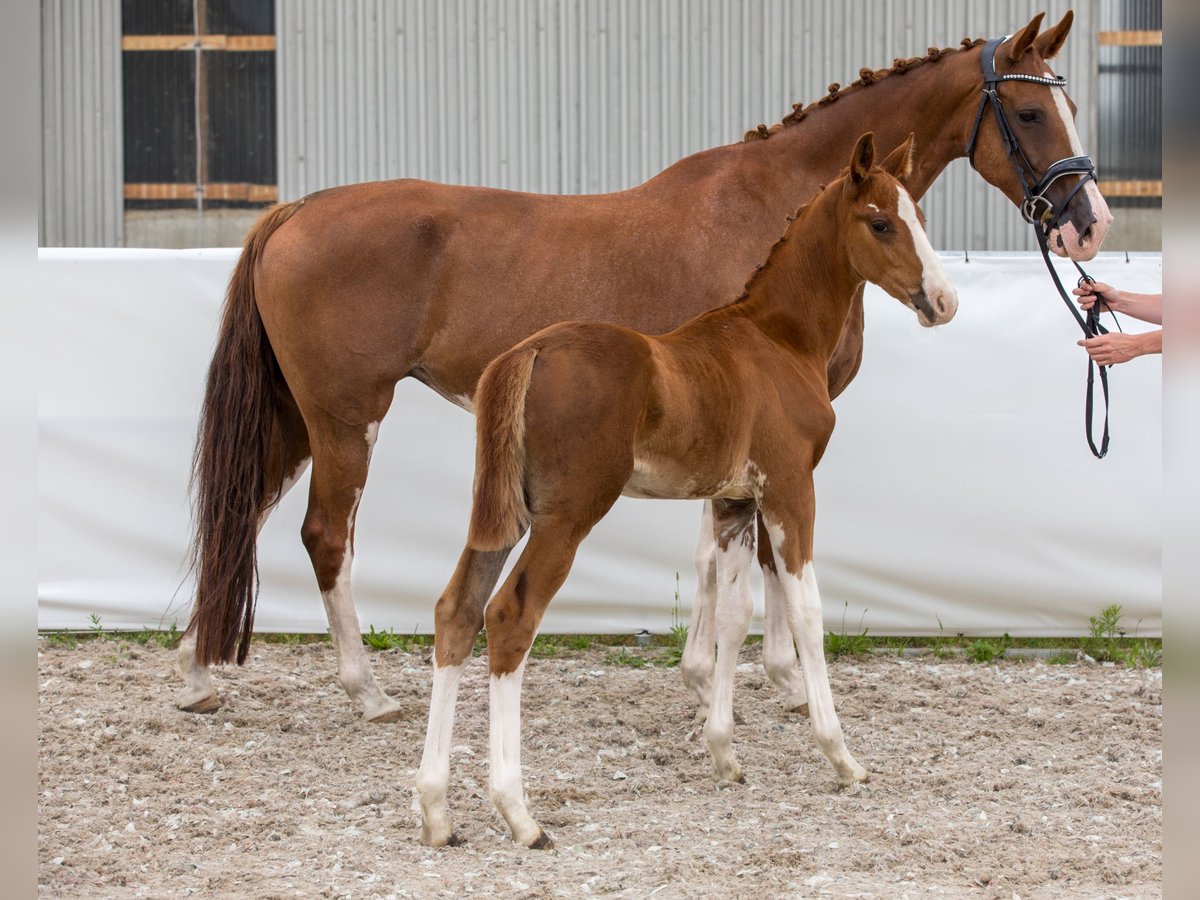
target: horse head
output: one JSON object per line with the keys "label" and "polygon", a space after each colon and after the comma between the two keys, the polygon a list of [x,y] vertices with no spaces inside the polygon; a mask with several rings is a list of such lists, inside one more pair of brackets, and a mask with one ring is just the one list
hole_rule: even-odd
{"label": "horse head", "polygon": [[924,228],[924,215],[903,184],[911,172],[914,140],[911,135],[878,166],[874,164],[875,156],[874,135],[867,132],[855,144],[840,198],[839,225],[851,265],[860,277],[877,285],[915,311],[921,324],[927,327],[943,324],[953,318],[958,306],[957,294],[931,245]]}
{"label": "horse head", "polygon": [[1043,14],[1036,15],[1020,32],[982,47],[983,92],[966,152],[982,177],[1005,193],[1046,236],[1052,252],[1081,262],[1096,255],[1112,222],[1111,213],[1091,174],[1092,164],[1083,151],[1075,126],[1076,107],[1065,90],[1065,80],[1056,75],[1046,62],[1058,54],[1070,30],[1074,14],[1069,10],[1056,25],[1040,33]]}

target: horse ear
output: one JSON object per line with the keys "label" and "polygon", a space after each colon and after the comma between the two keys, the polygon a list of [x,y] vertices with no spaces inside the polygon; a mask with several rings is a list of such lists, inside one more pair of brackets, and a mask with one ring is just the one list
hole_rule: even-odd
{"label": "horse ear", "polygon": [[1035,46],[1042,58],[1047,60],[1056,56],[1061,49],[1071,28],[1073,21],[1073,10],[1068,10],[1057,24],[1037,37],[1035,41]]}
{"label": "horse ear", "polygon": [[874,163],[875,155],[874,137],[873,132],[867,132],[860,137],[855,146],[851,157],[849,175],[849,182],[856,187],[865,181]]}
{"label": "horse ear", "polygon": [[1033,45],[1037,37],[1044,16],[1044,12],[1036,15],[1025,28],[1010,40],[1007,55],[1009,60],[1014,62],[1020,59]]}
{"label": "horse ear", "polygon": [[907,139],[890,153],[880,166],[903,183],[907,177],[911,174],[913,166],[913,153],[915,145],[915,134],[911,132]]}

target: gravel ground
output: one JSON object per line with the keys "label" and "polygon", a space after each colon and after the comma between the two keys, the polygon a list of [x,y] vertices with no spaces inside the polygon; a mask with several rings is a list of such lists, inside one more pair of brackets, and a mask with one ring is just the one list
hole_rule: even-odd
{"label": "gravel ground", "polygon": [[402,700],[408,717],[396,725],[361,723],[336,684],[331,647],[255,644],[247,666],[217,675],[225,705],[211,716],[184,715],[171,705],[179,684],[170,650],[113,640],[91,641],[72,648],[39,644],[39,887],[43,896],[433,897],[461,895],[687,897],[1161,897],[1161,671],[1010,660],[987,666],[956,660],[864,656],[830,661],[831,678],[849,748],[873,774],[870,783],[838,792],[831,768],[815,748],[805,719],[786,712],[762,673],[757,645],[747,646],[738,672],[736,748],[748,783],[717,785],[677,670],[606,665],[602,648],[530,661],[524,682],[524,759],[531,810],[557,843],[553,851],[532,851],[514,845],[487,797],[487,672],[477,658],[464,676],[452,759],[451,810],[463,847],[421,848],[411,790],[423,743],[431,671],[426,655],[387,650],[371,658],[385,689]]}

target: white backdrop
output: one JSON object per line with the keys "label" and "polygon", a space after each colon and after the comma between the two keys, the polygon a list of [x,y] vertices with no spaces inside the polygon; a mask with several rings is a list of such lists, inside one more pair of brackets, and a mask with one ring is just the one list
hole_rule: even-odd
{"label": "white backdrop", "polygon": [[[828,627],[900,633],[958,632],[1057,636],[1086,633],[1088,617],[1112,602],[1124,606],[1126,623],[1143,635],[1161,635],[1160,539],[1161,471],[1161,358],[1141,358],[1113,370],[1112,448],[1107,459],[1095,462],[1083,441],[1084,353],[1074,345],[1078,332],[1035,254],[943,256],[960,294],[960,314],[944,329],[922,330],[911,312],[873,288],[867,296],[867,347],[860,375],[836,405],[838,425],[818,474],[817,566]],[[185,624],[191,589],[183,565],[188,537],[187,481],[193,432],[223,291],[238,251],[40,250],[40,295],[26,299],[40,310],[39,628],[86,628],[93,613],[111,629]],[[465,537],[473,463],[473,418],[414,382],[403,382],[381,431],[359,517],[354,583],[363,628],[431,631],[433,603],[452,571]],[[680,610],[688,616],[695,582],[691,563],[700,503],[622,499],[584,544],[570,578],[546,616],[545,631],[614,633],[669,628],[679,572]],[[297,485],[267,525],[258,545],[262,585],[256,626],[261,630],[324,631],[327,623],[299,534],[307,482]],[[1160,290],[1161,256],[1111,254],[1087,265],[1093,276],[1135,290]],[[1127,331],[1148,327],[1123,318]]]}

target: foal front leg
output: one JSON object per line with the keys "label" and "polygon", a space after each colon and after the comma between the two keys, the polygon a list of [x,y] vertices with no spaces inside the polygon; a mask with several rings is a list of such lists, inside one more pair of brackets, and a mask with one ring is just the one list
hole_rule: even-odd
{"label": "foal front leg", "polygon": [[800,514],[765,517],[766,530],[770,539],[777,576],[787,602],[787,618],[800,658],[808,688],[809,714],[815,741],[836,771],[838,783],[843,786],[868,780],[870,774],[849,754],[834,706],[824,654],[822,606],[812,562],[812,517],[813,509],[811,480],[801,502],[784,504],[782,508]]}
{"label": "foal front leg", "polygon": [[733,720],[733,690],[738,654],[747,634],[752,608],[748,574],[754,551],[754,501],[714,500],[712,504],[716,553],[716,631],[717,649],[712,695],[704,733],[712,757],[717,780],[744,781],[743,774],[732,750]]}

